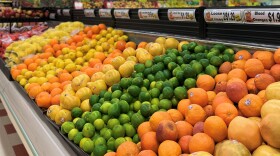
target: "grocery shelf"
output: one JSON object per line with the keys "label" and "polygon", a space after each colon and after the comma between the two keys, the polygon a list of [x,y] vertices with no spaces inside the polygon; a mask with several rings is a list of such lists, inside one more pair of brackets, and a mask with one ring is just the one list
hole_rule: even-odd
{"label": "grocery shelf", "polygon": [[33,108],[33,104],[28,102],[30,101],[24,98],[17,89],[16,84],[18,82],[9,81],[5,76],[1,70],[0,73],[0,97],[3,104],[8,114],[8,115],[12,122],[24,145],[30,156],[31,155],[57,155],[61,156],[72,155],[76,155],[75,153],[65,141],[59,134],[57,130],[49,124],[43,114],[37,111]]}

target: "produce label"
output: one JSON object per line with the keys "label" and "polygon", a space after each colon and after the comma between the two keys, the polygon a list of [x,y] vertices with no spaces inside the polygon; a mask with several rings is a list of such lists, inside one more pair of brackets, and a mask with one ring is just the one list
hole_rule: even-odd
{"label": "produce label", "polygon": [[63,16],[70,16],[70,9],[63,9],[62,14],[63,12]]}
{"label": "produce label", "polygon": [[57,13],[60,17],[62,14],[61,13],[61,9],[57,9]]}
{"label": "produce label", "polygon": [[251,24],[280,24],[280,9],[270,8],[272,9],[246,9],[244,12],[244,23]]}
{"label": "produce label", "polygon": [[158,11],[158,9],[139,9],[138,11],[138,15],[139,19],[144,20],[159,20]]}
{"label": "produce label", "polygon": [[114,12],[114,17],[117,19],[130,19],[129,13],[129,9],[115,9]]}
{"label": "produce label", "polygon": [[50,19],[55,19],[55,13],[50,13],[49,16]]}
{"label": "produce label", "polygon": [[168,9],[168,17],[170,21],[191,21],[195,22],[196,21],[195,16],[195,9]]}
{"label": "produce label", "polygon": [[244,21],[242,20],[243,14],[243,10],[239,9],[205,9],[204,14],[204,18],[206,22],[224,23],[241,23]]}
{"label": "produce label", "polygon": [[85,9],[84,12],[85,17],[95,17],[94,9]]}
{"label": "produce label", "polygon": [[103,18],[111,18],[112,17],[111,10],[112,9],[99,9],[99,16]]}

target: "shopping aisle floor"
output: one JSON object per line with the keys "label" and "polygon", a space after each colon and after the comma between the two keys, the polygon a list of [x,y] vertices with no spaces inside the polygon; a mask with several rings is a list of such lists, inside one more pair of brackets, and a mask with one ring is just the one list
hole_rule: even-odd
{"label": "shopping aisle floor", "polygon": [[11,122],[3,105],[0,99],[0,156],[28,156],[28,154],[14,127]]}

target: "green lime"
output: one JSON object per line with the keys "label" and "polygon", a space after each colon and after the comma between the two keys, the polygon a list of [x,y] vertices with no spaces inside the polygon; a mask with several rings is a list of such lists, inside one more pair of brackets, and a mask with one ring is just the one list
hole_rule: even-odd
{"label": "green lime", "polygon": [[235,53],[233,49],[229,48],[228,48],[224,50],[224,54],[227,54],[234,55],[234,53]]}
{"label": "green lime", "polygon": [[147,60],[145,63],[145,67],[148,68],[152,66],[153,66],[153,61],[151,60]]}
{"label": "green lime", "polygon": [[120,125],[120,123],[118,119],[114,118],[111,119],[110,118],[107,124],[107,127],[110,129],[114,129],[112,128],[116,125]]}
{"label": "green lime", "polygon": [[141,102],[139,101],[135,101],[133,105],[134,111],[137,112],[139,111],[141,106]]}
{"label": "green lime", "polygon": [[[154,74],[161,70],[161,68],[159,64],[156,64],[152,66],[151,69],[153,74]],[[150,74],[149,73],[149,75],[150,75]]]}
{"label": "green lime", "polygon": [[119,146],[120,145],[125,142],[126,142],[125,138],[123,137],[119,137],[121,138],[117,138],[115,141],[115,148],[116,150]]}
{"label": "green lime", "polygon": [[130,117],[126,114],[121,114],[118,119],[119,119],[121,125],[122,124],[123,126],[123,124],[131,122],[130,121]]}
{"label": "green lime", "polygon": [[135,77],[137,77],[144,78],[144,74],[142,73],[136,73]]}
{"label": "green lime", "polygon": [[94,147],[93,151],[93,155],[96,156],[104,156],[107,152],[107,148],[106,144],[104,145],[98,145]]}
{"label": "green lime", "polygon": [[80,117],[81,117],[81,116],[83,113],[82,109],[80,107],[76,107],[71,110],[71,114],[73,118]]}
{"label": "green lime", "polygon": [[82,132],[78,132],[75,136],[73,140],[75,144],[79,144],[81,140],[81,138],[82,140],[84,136],[83,136]]}
{"label": "green lime", "polygon": [[101,119],[97,119],[94,121],[94,125],[96,129],[97,130],[101,130],[104,126],[105,128],[105,124],[103,120]]}
{"label": "green lime", "polygon": [[113,131],[110,129],[106,129],[106,130],[102,136],[103,137],[105,137],[103,138],[107,140],[110,139],[112,136]]}
{"label": "green lime", "polygon": [[219,43],[215,45],[212,47],[219,49],[220,52],[223,52],[226,48],[223,44],[219,44]]}
{"label": "green lime", "polygon": [[[100,132],[100,136],[104,136],[105,133],[108,128],[106,127],[105,127],[101,129]],[[94,138],[96,138],[95,136]]]}
{"label": "green lime", "polygon": [[217,67],[221,65],[223,62],[222,58],[221,58],[218,56],[213,56],[212,58],[211,56],[210,63],[211,64]]}
{"label": "green lime", "polygon": [[230,56],[228,54],[224,54],[223,56],[222,54],[222,58],[223,62],[229,62],[230,60]]}
{"label": "green lime", "polygon": [[136,86],[137,85],[133,85],[129,87],[128,88],[128,92],[131,96],[136,97],[138,97],[140,93],[141,90],[140,87]]}
{"label": "green lime", "polygon": [[89,138],[93,136],[95,132],[95,127],[90,123],[86,123],[83,128],[82,131],[83,136],[88,137]]}
{"label": "green lime", "polygon": [[209,52],[207,55],[207,59],[210,60],[213,56],[217,56],[218,54],[219,53],[212,51],[214,52]]}
{"label": "green lime", "polygon": [[177,99],[181,100],[187,98],[187,91],[185,87],[176,87],[174,90],[174,94]]}
{"label": "green lime", "polygon": [[180,54],[182,57],[187,54],[190,54],[190,51],[186,50],[182,51]]}
{"label": "green lime", "polygon": [[182,70],[179,71],[175,74],[177,75],[175,75],[179,82],[180,82],[184,81],[185,77],[184,75],[184,71]]}
{"label": "green lime", "polygon": [[[198,63],[198,61],[196,60],[192,60],[189,64],[192,66],[194,63]],[[194,55],[196,54],[191,54]],[[195,56],[194,57],[195,59]]]}
{"label": "green lime", "polygon": [[155,76],[152,74],[148,74],[147,78],[148,78],[149,81],[155,81]]}
{"label": "green lime", "polygon": [[75,129],[71,129],[68,134],[68,139],[72,141],[73,139],[74,141],[74,138],[77,134],[79,131],[78,129],[74,128]]}
{"label": "green lime", "polygon": [[84,118],[84,120],[86,116],[90,114],[90,113],[91,112],[87,111],[82,114],[82,118]]}
{"label": "green lime", "polygon": [[205,70],[205,73],[213,77],[215,77],[217,75],[217,71],[216,67],[212,65],[208,65]]}
{"label": "green lime", "polygon": [[170,79],[172,75],[172,74],[168,69],[164,69],[163,72],[165,80],[168,79]]}
{"label": "green lime", "polygon": [[133,97],[128,93],[124,93],[121,97],[120,99],[123,100],[128,101],[126,102],[131,103],[133,99]]}
{"label": "green lime", "polygon": [[177,106],[179,101],[180,100],[175,97],[174,96],[171,100],[172,106],[173,108],[177,108]]}
{"label": "green lime", "polygon": [[151,104],[148,102],[143,102],[141,105],[140,109],[140,113],[145,117],[149,117],[151,114]]}
{"label": "green lime", "polygon": [[133,137],[133,142],[137,144],[139,141],[140,143],[140,139],[138,134],[135,134]]}
{"label": "green lime", "polygon": [[136,113],[132,115],[131,119],[131,123],[133,126],[133,127],[137,129],[138,126],[145,121],[145,119],[140,113]]}
{"label": "green lime", "polygon": [[104,104],[105,100],[102,96],[102,98],[100,98],[98,102],[102,104],[103,102]]}
{"label": "green lime", "polygon": [[176,67],[172,72],[172,75],[175,76],[176,76],[177,72],[182,70],[180,66]]}
{"label": "green lime", "polygon": [[128,141],[132,142],[133,141],[131,137],[125,137],[125,140]]}
{"label": "green lime", "polygon": [[184,87],[185,85],[186,89],[188,89],[196,87],[196,80],[193,78],[187,78],[184,82]]}
{"label": "green lime", "polygon": [[90,101],[90,105],[93,106],[96,102],[97,104],[99,100],[99,96],[94,94],[92,96],[91,94]]}
{"label": "green lime", "polygon": [[202,59],[204,59],[208,56],[207,55],[206,53],[197,53],[195,56],[196,60],[198,61]]}
{"label": "green lime", "polygon": [[79,117],[73,119],[73,122],[75,125],[78,120],[79,119],[81,118]]}
{"label": "green lime", "polygon": [[104,98],[104,94],[108,91],[106,90],[102,90],[99,94],[100,98]]}
{"label": "green lime", "polygon": [[194,51],[194,50],[197,45],[198,44],[194,42],[190,42],[188,45],[188,49],[186,50],[193,51]]}
{"label": "green lime", "polygon": [[130,117],[130,120],[133,114],[134,114],[133,110],[130,111],[126,114]]}
{"label": "green lime", "polygon": [[107,142],[107,146],[108,150],[116,151],[114,150],[116,150],[115,145],[115,139],[112,137],[108,139]]}
{"label": "green lime", "polygon": [[139,77],[136,77],[132,79],[132,85],[137,85],[135,86],[141,87],[143,84],[143,78]]}
{"label": "green lime", "polygon": [[130,78],[123,78],[120,80],[120,84],[121,88],[126,89],[131,85],[132,81],[132,79]]}
{"label": "green lime", "polygon": [[204,53],[205,51],[205,47],[201,45],[197,45],[194,49],[194,52],[197,53]]}
{"label": "green lime", "polygon": [[[171,82],[169,81],[164,81],[163,84],[163,89],[167,87],[169,87],[173,89],[173,86]],[[163,93],[163,90],[162,91]]]}
{"label": "green lime", "polygon": [[124,100],[120,100],[118,103],[120,107],[121,113],[127,113],[129,110],[129,106],[128,102],[127,102]]}
{"label": "green lime", "polygon": [[141,92],[147,92],[148,91],[146,87],[141,87]]}
{"label": "green lime", "polygon": [[183,51],[187,51],[188,49],[188,44],[184,44],[181,46],[182,50]]}
{"label": "green lime", "polygon": [[100,103],[96,103],[92,106],[91,111],[100,111],[101,104]]}
{"label": "green lime", "polygon": [[130,124],[126,123],[125,125],[124,123],[124,127],[126,136],[131,137],[132,137],[137,133],[134,127]]}
{"label": "green lime", "polygon": [[144,69],[143,73],[146,78],[149,74],[152,74],[152,68],[145,68],[145,71]]}
{"label": "green lime", "polygon": [[93,124],[95,120],[101,118],[101,113],[99,111],[95,111],[93,112],[87,116],[86,121]]}
{"label": "green lime", "polygon": [[203,67],[198,61],[196,64],[195,62],[192,66],[192,67],[196,74],[198,74],[202,72],[203,68]]}
{"label": "green lime", "polygon": [[149,92],[152,98],[158,98],[160,94],[160,90],[158,88],[154,88],[149,91]]}
{"label": "green lime", "polygon": [[112,107],[109,107],[108,111],[108,115],[111,117],[117,117],[115,118],[119,117],[119,116],[121,112],[121,111],[120,107],[118,103],[115,103],[110,106]]}
{"label": "green lime", "polygon": [[64,132],[69,133],[69,131],[75,128],[75,126],[73,122],[67,121],[63,123],[61,127],[61,130]]}
{"label": "green lime", "polygon": [[151,114],[152,114],[158,111],[159,109],[158,105],[159,105],[159,101],[158,104],[153,104],[151,106]]}
{"label": "green lime", "polygon": [[124,137],[125,135],[125,130],[123,126],[121,125],[115,125],[113,128],[113,137],[116,139],[120,137]]}
{"label": "green lime", "polygon": [[134,65],[134,70],[138,73],[142,73],[145,69],[145,65],[143,64],[137,63],[139,64]]}
{"label": "green lime", "polygon": [[118,98],[114,98],[109,102],[113,103],[117,103],[121,100]]}
{"label": "green lime", "polygon": [[110,116],[108,115],[103,115],[102,117],[102,121],[103,120],[106,125],[107,123],[110,118]]}
{"label": "green lime", "polygon": [[155,87],[161,91],[162,91],[163,87],[163,81],[157,81],[155,85]]}
{"label": "green lime", "polygon": [[159,105],[159,109],[163,109],[167,110],[171,109],[172,105],[172,102],[168,99],[162,99],[161,101],[160,99]]}
{"label": "green lime", "polygon": [[207,59],[203,59],[199,60],[199,63],[205,68],[207,68],[205,67],[209,65],[209,60]]}
{"label": "green lime", "polygon": [[144,79],[143,82],[143,87],[149,88],[150,84],[150,81],[148,79]]}
{"label": "green lime", "polygon": [[117,90],[121,90],[122,89],[119,83],[115,84],[113,84],[111,88],[112,93],[113,92]]}
{"label": "green lime", "polygon": [[163,97],[163,98],[167,99],[171,99],[173,96],[173,89],[170,87],[166,87],[164,88],[163,89],[163,93],[162,91]]}
{"label": "green lime", "polygon": [[179,82],[177,78],[175,77],[171,77],[173,78],[169,79],[169,82],[173,85],[171,86],[175,87],[179,86]]}
{"label": "green lime", "polygon": [[85,119],[81,118],[77,120],[75,124],[75,127],[80,131],[81,131],[86,123]]}
{"label": "green lime", "polygon": [[209,53],[213,52],[217,55],[219,55],[221,51],[217,48],[214,47],[210,49]]}
{"label": "green lime", "polygon": [[184,64],[184,60],[182,56],[177,56],[177,64],[180,65]]}
{"label": "green lime", "polygon": [[112,92],[107,91],[104,95],[104,100],[106,101],[110,101],[112,98]]}
{"label": "green lime", "polygon": [[169,62],[168,65],[168,70],[173,71],[178,65],[174,62]]}
{"label": "green lime", "polygon": [[166,57],[165,57],[163,61],[165,66],[168,66],[169,62],[173,62],[172,58],[168,56]]}
{"label": "green lime", "polygon": [[154,98],[151,100],[151,104],[154,105],[158,105],[159,103],[159,99],[158,98]]}
{"label": "green lime", "polygon": [[163,56],[155,56],[153,60],[156,62],[154,63],[158,63],[163,61]]}
{"label": "green lime", "polygon": [[148,91],[144,92],[140,92],[139,97],[140,102],[149,101],[151,100],[151,96]]}
{"label": "green lime", "polygon": [[167,54],[172,60],[172,62],[175,62],[177,58],[177,55],[173,53],[169,53]]}
{"label": "green lime", "polygon": [[[86,139],[83,144],[84,145],[80,146],[82,149],[83,150],[87,153],[91,153],[92,152],[94,148],[94,144],[92,140],[88,139]],[[84,137],[83,139],[85,139]]]}
{"label": "green lime", "polygon": [[106,145],[106,141],[103,137],[99,136],[99,137],[95,139],[94,144],[95,146],[102,145]]}
{"label": "green lime", "polygon": [[109,102],[105,102],[101,105],[100,109],[103,114],[108,114],[108,111],[112,104]]}
{"label": "green lime", "polygon": [[163,71],[158,71],[155,75],[155,81],[162,81],[166,79]]}
{"label": "green lime", "polygon": [[189,63],[194,59],[191,54],[185,54],[183,57],[184,64],[185,62],[186,64]]}

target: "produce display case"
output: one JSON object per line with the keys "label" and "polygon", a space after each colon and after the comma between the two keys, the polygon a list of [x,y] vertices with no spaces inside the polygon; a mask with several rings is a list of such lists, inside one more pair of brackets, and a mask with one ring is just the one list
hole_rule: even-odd
{"label": "produce display case", "polygon": [[[145,19],[145,15],[139,15],[139,9],[132,9],[123,11],[129,18],[116,17],[115,9],[103,10],[104,12],[112,14],[104,16],[98,9],[93,9],[94,17],[86,17],[85,10],[73,10],[67,9],[49,10],[55,15],[49,18],[54,21],[51,25],[63,21],[81,21],[89,25],[101,23],[124,30],[125,34],[129,37],[130,41],[137,43],[142,41],[151,42],[160,36],[173,37],[179,40],[193,41],[203,45],[212,45],[217,43],[221,43],[236,50],[245,49],[251,52],[258,50],[263,50],[274,51],[280,43],[277,39],[279,25],[261,24],[248,24],[209,22],[204,7],[194,9],[196,22],[182,21],[170,21],[169,9],[161,9],[157,10],[158,20]],[[9,116],[14,124],[30,155],[88,155],[72,142],[63,134],[59,130],[60,127],[46,117],[45,111],[40,109],[29,97],[21,86],[16,82],[9,81],[5,76],[5,68],[1,68],[0,77],[0,82],[1,99],[8,111]],[[266,36],[264,43],[260,38]],[[230,13],[231,10],[227,10],[223,12]],[[39,142],[37,136],[42,136]],[[268,31],[262,31],[265,27]],[[21,101],[20,105],[17,101]],[[180,12],[180,10],[175,11]]]}

